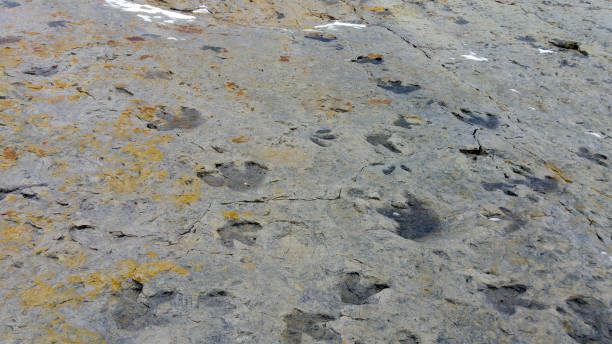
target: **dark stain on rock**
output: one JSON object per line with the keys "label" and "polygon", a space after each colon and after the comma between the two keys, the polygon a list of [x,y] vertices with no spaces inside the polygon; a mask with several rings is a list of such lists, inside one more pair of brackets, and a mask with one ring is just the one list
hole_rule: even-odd
{"label": "dark stain on rock", "polygon": [[390,342],[394,344],[396,343],[401,344],[420,344],[422,343],[418,336],[410,331],[408,330],[400,330],[394,336],[394,341]]}
{"label": "dark stain on rock", "polygon": [[327,141],[329,141],[337,139],[336,135],[332,134],[330,129],[320,129],[322,130],[317,130],[310,138],[311,141],[316,144],[322,147],[329,147],[331,143]]}
{"label": "dark stain on rock", "polygon": [[466,155],[473,156],[476,161],[477,156],[487,156],[488,154],[487,150],[486,150],[481,146],[477,147],[479,148],[471,148],[459,149],[460,152]]}
{"label": "dark stain on rock", "polygon": [[588,160],[596,163],[599,165],[606,167],[608,166],[606,162],[607,158],[608,157],[602,154],[590,152],[588,148],[584,147],[580,147],[578,152],[577,154],[578,156]]}
{"label": "dark stain on rock", "polygon": [[276,18],[277,19],[279,20],[285,18],[285,15],[283,13],[276,11],[275,10]]}
{"label": "dark stain on rock", "polygon": [[364,278],[358,273],[355,272],[346,274],[342,282],[338,285],[340,297],[342,302],[347,304],[360,305],[368,303],[369,297],[376,294],[385,289],[389,288],[389,285],[381,282],[371,282]]}
{"label": "dark stain on rock", "polygon": [[144,41],[146,40],[142,37],[138,36],[129,36],[131,37],[126,37],[126,39],[132,42]]}
{"label": "dark stain on rock", "polygon": [[405,165],[400,165],[400,168],[405,171],[407,172],[411,172],[411,169]]}
{"label": "dark stain on rock", "polygon": [[511,223],[506,229],[507,232],[513,232],[527,225],[527,221],[521,217],[514,213],[508,209],[503,207],[499,207],[500,211],[504,214],[503,218],[511,221]]}
{"label": "dark stain on rock", "polygon": [[393,165],[387,168],[382,170],[383,174],[388,175],[389,175],[394,172],[394,170],[397,168]]}
{"label": "dark stain on rock", "polygon": [[303,335],[305,334],[317,341],[334,344],[340,344],[342,341],[340,334],[327,326],[327,323],[337,318],[329,315],[316,313],[306,313],[298,309],[294,309],[291,313],[285,315],[281,318],[285,324],[285,329],[281,332],[282,344],[301,344]]}
{"label": "dark stain on rock", "polygon": [[195,174],[207,184],[210,186],[215,187],[222,187],[225,183],[225,179],[221,176],[215,171],[209,171],[201,170],[199,171]]}
{"label": "dark stain on rock", "polygon": [[48,26],[50,27],[57,28],[62,27],[60,28],[65,28],[68,22],[64,20],[60,20],[58,21],[52,21],[47,23]]}
{"label": "dark stain on rock", "polygon": [[573,319],[564,321],[564,326],[569,336],[577,342],[581,344],[612,343],[612,316],[607,306],[601,301],[595,298],[588,296],[579,295],[567,299],[565,304],[582,320]]}
{"label": "dark stain on rock", "polygon": [[255,222],[235,222],[223,227],[218,229],[217,232],[219,235],[224,246],[230,248],[234,248],[234,240],[238,241],[246,245],[251,246],[255,244],[257,238],[256,233],[263,228],[259,223]]}
{"label": "dark stain on rock", "polygon": [[391,219],[397,223],[397,234],[405,239],[416,240],[423,239],[441,230],[441,226],[440,221],[437,215],[420,201],[410,194],[406,193],[407,204],[407,208],[399,208],[392,206],[377,209],[378,213]]}
{"label": "dark stain on rock", "polygon": [[421,87],[415,84],[409,84],[405,85],[400,81],[396,81],[385,79],[377,79],[377,86],[379,87],[397,94],[407,94],[419,90]]}
{"label": "dark stain on rock", "polygon": [[585,56],[588,56],[588,52],[580,48],[580,44],[578,42],[558,39],[554,39],[550,41],[551,44],[559,48],[576,51],[577,52]]}
{"label": "dark stain on rock", "polygon": [[464,25],[469,23],[470,22],[461,17],[458,17],[455,21],[456,24],[460,25]]}
{"label": "dark stain on rock", "polygon": [[370,54],[366,56],[359,56],[351,61],[351,62],[360,63],[368,63],[378,65],[383,63],[383,56],[380,54]]}
{"label": "dark stain on rock", "polygon": [[134,96],[134,93],[133,93],[126,88],[121,86],[116,86],[115,89],[120,93],[122,93],[130,96]]}
{"label": "dark stain on rock", "polygon": [[337,39],[337,37],[333,35],[329,34],[324,34],[317,32],[311,32],[304,36],[305,38],[310,39],[311,39],[323,42],[329,42]]}
{"label": "dark stain on rock", "polygon": [[486,119],[478,115],[474,112],[467,109],[460,108],[461,114],[453,112],[453,115],[460,120],[466,123],[483,127],[489,129],[495,129],[499,126],[499,122],[498,118],[494,115],[486,112]]}
{"label": "dark stain on rock", "polygon": [[57,64],[49,67],[34,67],[30,69],[23,72],[24,74],[40,76],[44,76],[45,77],[53,75],[57,73],[58,72],[58,68]]}
{"label": "dark stain on rock", "polygon": [[392,143],[388,141],[391,135],[383,134],[373,134],[366,137],[366,141],[372,145],[375,146],[381,145],[390,151],[394,153],[401,153],[401,151],[396,148]]}
{"label": "dark stain on rock", "polygon": [[206,307],[212,316],[217,316],[221,317],[231,312],[237,308],[231,301],[233,297],[231,294],[223,290],[217,289],[202,293],[198,296],[198,300],[197,307]]}
{"label": "dark stain on rock", "polygon": [[17,36],[6,36],[4,37],[0,37],[0,45],[15,43],[21,41],[22,38]]}
{"label": "dark stain on rock", "polygon": [[16,2],[5,0],[6,1],[2,1],[2,7],[9,8],[14,8],[20,6],[21,6],[21,4]]}
{"label": "dark stain on rock", "polygon": [[227,53],[228,51],[228,50],[222,47],[213,46],[207,45],[204,46],[200,48],[200,49],[205,51],[210,50],[216,53]]}
{"label": "dark stain on rock", "polygon": [[172,77],[174,73],[171,71],[149,71],[145,74],[145,78],[150,79],[155,79],[172,80]]}
{"label": "dark stain on rock", "polygon": [[534,191],[544,194],[558,190],[558,185],[557,181],[554,177],[550,176],[546,176],[543,178],[539,178],[531,176],[527,176],[525,181],[516,180],[512,182],[519,184],[523,184],[530,188]]}
{"label": "dark stain on rock", "polygon": [[520,36],[516,37],[517,40],[530,43],[535,43],[536,41],[537,40],[532,37],[527,35],[525,36]]}
{"label": "dark stain on rock", "polygon": [[512,189],[516,186],[514,185],[503,183],[487,183],[483,182],[482,184],[483,188],[487,191],[491,191],[500,190],[504,192],[506,194],[514,197],[518,196],[517,194],[512,191]]}
{"label": "dark stain on rock", "polygon": [[547,306],[536,302],[520,298],[519,296],[527,291],[528,287],[521,284],[517,284],[513,285],[510,285],[498,287],[488,285],[484,292],[488,301],[499,311],[505,314],[511,315],[516,312],[516,307],[518,306],[530,309],[542,310],[547,308]]}

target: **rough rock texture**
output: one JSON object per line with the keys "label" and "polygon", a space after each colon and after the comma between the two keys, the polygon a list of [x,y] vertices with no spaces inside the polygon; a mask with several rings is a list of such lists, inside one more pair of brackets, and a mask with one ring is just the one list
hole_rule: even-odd
{"label": "rough rock texture", "polygon": [[269,0],[151,1],[144,7],[127,0],[4,0],[0,8],[0,343],[612,343],[611,116],[611,10],[609,1],[532,1]]}

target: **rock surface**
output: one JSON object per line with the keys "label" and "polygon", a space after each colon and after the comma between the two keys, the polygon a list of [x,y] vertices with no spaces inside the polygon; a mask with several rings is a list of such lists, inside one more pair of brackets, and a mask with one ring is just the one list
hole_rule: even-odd
{"label": "rock surface", "polygon": [[0,227],[1,343],[612,343],[612,253],[610,161],[611,147],[611,11],[609,1],[554,1],[246,0],[226,1],[14,0],[0,2]]}

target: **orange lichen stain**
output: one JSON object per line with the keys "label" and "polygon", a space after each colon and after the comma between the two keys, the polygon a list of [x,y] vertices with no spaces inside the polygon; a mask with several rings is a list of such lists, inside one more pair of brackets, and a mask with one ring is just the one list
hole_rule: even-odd
{"label": "orange lichen stain", "polygon": [[234,211],[221,210],[221,211],[223,214],[225,219],[238,220],[240,217],[239,213]]}
{"label": "orange lichen stain", "polygon": [[241,267],[248,269],[255,269],[256,267],[253,263],[249,263],[249,264],[244,265]]}
{"label": "orange lichen stain", "polygon": [[139,60],[144,60],[149,58],[153,58],[155,56],[151,55],[143,55],[139,57]]}
{"label": "orange lichen stain", "polygon": [[146,256],[151,259],[152,259],[158,256],[158,254],[152,251],[150,251],[146,253]]}
{"label": "orange lichen stain", "polygon": [[53,81],[53,85],[59,88],[63,88],[62,89],[70,86],[72,84],[66,83],[58,79],[56,79]]}
{"label": "orange lichen stain", "polygon": [[9,108],[16,104],[14,101],[10,100],[0,100],[0,110],[5,110],[3,109]]}
{"label": "orange lichen stain", "polygon": [[31,101],[36,102],[44,102],[50,104],[55,104],[61,101],[65,100],[65,96],[59,96],[47,98],[32,96]]}
{"label": "orange lichen stain", "polygon": [[25,122],[28,124],[41,128],[46,128],[51,126],[51,124],[45,119],[52,119],[53,117],[47,114],[41,113],[41,114],[29,116],[26,120]]}
{"label": "orange lichen stain", "polygon": [[288,56],[280,56],[279,61],[280,62],[288,62],[290,61],[290,57]]}
{"label": "orange lichen stain", "polygon": [[178,195],[171,196],[179,205],[189,204],[198,200],[199,200],[201,192],[199,182],[199,178],[195,177],[188,177],[184,176],[177,182],[178,186],[183,191]]}
{"label": "orange lichen stain", "polygon": [[[203,28],[193,24],[189,24],[191,25],[176,25],[174,26],[174,30],[185,33],[201,33],[203,32]],[[164,27],[162,26],[162,28],[166,28]]]}
{"label": "orange lichen stain", "polygon": [[229,82],[224,85],[224,87],[225,89],[233,91],[239,88],[235,82]]}
{"label": "orange lichen stain", "polygon": [[24,148],[25,151],[33,152],[34,153],[40,157],[41,157],[52,154],[57,152],[57,149],[55,149],[45,150],[35,146],[29,146]]}
{"label": "orange lichen stain", "polygon": [[0,113],[0,125],[7,126],[14,126],[16,125],[12,124],[16,120],[16,116]]}
{"label": "orange lichen stain", "polygon": [[408,122],[417,123],[422,123],[423,121],[420,117],[408,115],[405,115],[404,117]]}
{"label": "orange lichen stain", "polygon": [[11,167],[17,165],[17,161],[19,156],[21,153],[16,152],[13,148],[9,147],[5,147],[3,150],[2,154],[0,157],[0,170],[6,169]]}
{"label": "orange lichen stain", "polygon": [[573,183],[573,181],[566,177],[558,167],[551,163],[545,163],[545,166],[555,173],[555,175],[563,180],[567,183],[569,184]]}
{"label": "orange lichen stain", "polygon": [[388,105],[392,103],[391,99],[374,99],[374,98],[369,101],[370,105],[382,105],[380,104]]}
{"label": "orange lichen stain", "polygon": [[249,140],[244,137],[246,136],[238,136],[240,137],[233,138],[232,137],[231,142],[240,144],[241,143],[249,142],[247,141]]}
{"label": "orange lichen stain", "polygon": [[380,6],[375,6],[369,9],[369,10],[376,13],[388,11],[388,8],[387,8]]}
{"label": "orange lichen stain", "polygon": [[67,100],[72,101],[76,101],[80,99],[83,95],[80,93],[78,93],[78,94],[70,96],[68,96]]}
{"label": "orange lichen stain", "polygon": [[45,87],[45,83],[38,84],[34,84],[30,82],[25,82],[24,84],[29,88],[35,90],[39,90],[44,88]]}

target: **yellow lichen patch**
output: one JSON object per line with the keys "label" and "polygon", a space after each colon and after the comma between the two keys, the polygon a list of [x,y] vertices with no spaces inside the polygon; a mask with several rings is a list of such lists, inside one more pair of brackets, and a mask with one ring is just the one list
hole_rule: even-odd
{"label": "yellow lichen patch", "polygon": [[0,100],[0,110],[4,110],[13,106],[14,104],[15,106],[15,102],[11,100]]}
{"label": "yellow lichen patch", "polygon": [[46,156],[47,155],[52,154],[57,152],[57,149],[55,149],[45,150],[35,146],[29,146],[24,148],[25,151],[33,152],[34,153],[40,157]]}
{"label": "yellow lichen patch", "polygon": [[69,252],[63,253],[58,255],[58,258],[59,262],[66,266],[71,267],[76,267],[81,265],[86,262],[86,258],[84,252],[81,248],[78,252]]}
{"label": "yellow lichen patch", "polygon": [[233,211],[221,210],[221,211],[223,214],[225,219],[238,220],[240,216],[238,212]]}
{"label": "yellow lichen patch", "polygon": [[158,261],[139,264],[130,259],[128,259],[117,264],[121,271],[120,276],[125,278],[129,277],[142,284],[149,281],[160,273],[170,271],[180,274],[187,274],[188,271],[174,263],[167,261]]}
{"label": "yellow lichen patch", "polygon": [[68,96],[67,100],[72,101],[76,101],[80,99],[83,95],[80,93],[74,95]]}
{"label": "yellow lichen patch", "polygon": [[17,161],[19,156],[21,153],[16,152],[12,147],[5,147],[2,152],[2,155],[0,155],[0,170],[6,169],[11,167],[17,165]]}
{"label": "yellow lichen patch", "polygon": [[259,159],[266,161],[272,161],[277,164],[303,168],[308,166],[312,156],[304,152],[299,151],[295,149],[284,149],[266,148],[266,149],[254,151],[253,154]]}
{"label": "yellow lichen patch", "polygon": [[154,144],[158,141],[151,141],[142,145],[136,145],[131,143],[123,147],[122,151],[133,155],[141,162],[157,162],[163,160],[163,154]]}
{"label": "yellow lichen patch", "polygon": [[192,203],[199,200],[201,192],[200,188],[199,179],[195,177],[182,177],[178,182],[178,187],[181,191],[181,193],[172,197],[179,205]]}
{"label": "yellow lichen patch", "polygon": [[550,170],[554,172],[556,176],[562,179],[567,183],[573,183],[573,181],[566,177],[558,167],[551,163],[545,163],[545,166],[549,168]]}
{"label": "yellow lichen patch", "polygon": [[151,259],[157,257],[158,255],[158,254],[152,251],[150,251],[146,253],[146,256]]}
{"label": "yellow lichen patch", "polygon": [[50,127],[50,123],[45,119],[49,119],[53,118],[53,117],[47,114],[41,113],[43,114],[34,115],[30,116],[26,119],[26,123],[29,124],[33,125],[40,128]]}
{"label": "yellow lichen patch", "polygon": [[64,288],[65,284],[61,283],[56,285],[50,285],[41,280],[35,281],[35,285],[22,291],[20,294],[22,307],[27,308],[40,307],[45,310],[51,310],[68,305],[75,307],[77,307],[79,302],[83,301],[83,297],[76,292],[74,288]]}
{"label": "yellow lichen patch", "polygon": [[31,97],[31,101],[36,102],[44,102],[50,104],[55,104],[61,101],[65,100],[65,96],[59,96],[46,98],[33,96]]}
{"label": "yellow lichen patch", "polygon": [[135,164],[130,164],[127,171],[119,168],[110,168],[104,169],[100,175],[102,179],[106,182],[108,188],[113,192],[126,193],[131,193],[141,189],[148,181],[160,181],[166,179],[167,175],[167,171],[154,171],[147,167],[142,167]]}
{"label": "yellow lichen patch", "polygon": [[67,163],[63,161],[57,161],[53,163],[51,167],[53,171],[52,174],[54,176],[60,176],[64,174],[65,174],[67,167]]}
{"label": "yellow lichen patch", "polygon": [[59,327],[59,331],[56,331],[53,327],[49,328],[44,337],[37,338],[37,343],[46,344],[66,343],[75,344],[97,344],[99,343],[104,344],[108,342],[103,339],[102,334],[96,333],[83,329],[76,328],[64,323]]}

